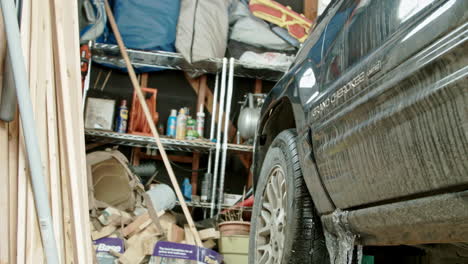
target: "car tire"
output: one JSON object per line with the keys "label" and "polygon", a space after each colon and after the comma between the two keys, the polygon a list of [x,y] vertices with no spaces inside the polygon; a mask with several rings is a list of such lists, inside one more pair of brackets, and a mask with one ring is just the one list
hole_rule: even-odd
{"label": "car tire", "polygon": [[249,264],[282,263],[321,264],[330,263],[320,220],[314,206],[302,176],[296,144],[296,130],[287,130],[280,133],[274,140],[269,148],[264,161],[256,188],[255,199],[252,216],[249,251]]}

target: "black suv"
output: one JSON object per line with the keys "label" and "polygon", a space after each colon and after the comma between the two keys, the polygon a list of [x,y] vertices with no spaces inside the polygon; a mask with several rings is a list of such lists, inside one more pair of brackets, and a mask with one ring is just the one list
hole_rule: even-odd
{"label": "black suv", "polygon": [[[250,245],[250,263],[345,263],[353,254],[354,247],[378,251],[382,246],[401,245],[387,248],[402,250],[386,257],[390,259],[404,252],[421,256],[417,263],[468,263],[468,118],[468,0],[344,0],[331,3],[298,53],[295,63],[269,94],[264,104],[256,137],[254,158],[255,196]],[[432,257],[432,262],[423,261]]]}

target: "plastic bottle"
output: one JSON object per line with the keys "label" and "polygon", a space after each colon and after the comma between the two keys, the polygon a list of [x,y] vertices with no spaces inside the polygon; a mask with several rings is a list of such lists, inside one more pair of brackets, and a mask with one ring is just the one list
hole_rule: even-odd
{"label": "plastic bottle", "polygon": [[182,189],[183,195],[186,201],[191,201],[192,197],[192,186],[189,179],[187,178],[185,178],[182,185]]}
{"label": "plastic bottle", "polygon": [[122,100],[118,112],[116,127],[116,129],[115,131],[119,133],[126,133],[127,128],[128,114],[127,100]]}
{"label": "plastic bottle", "polygon": [[174,138],[176,137],[177,119],[177,111],[176,109],[172,109],[169,117],[167,123],[166,135],[170,137]]}
{"label": "plastic bottle", "polygon": [[203,138],[204,130],[205,114],[203,110],[203,105],[200,105],[199,113],[198,111],[197,113],[196,128],[198,135],[199,138]]}
{"label": "plastic bottle", "polygon": [[186,131],[186,120],[187,118],[185,114],[185,110],[182,108],[181,108],[177,117],[176,137],[176,139],[181,140],[185,139]]}
{"label": "plastic bottle", "polygon": [[198,136],[196,132],[196,122],[190,115],[187,119],[186,135],[186,139],[191,140],[196,139]]}

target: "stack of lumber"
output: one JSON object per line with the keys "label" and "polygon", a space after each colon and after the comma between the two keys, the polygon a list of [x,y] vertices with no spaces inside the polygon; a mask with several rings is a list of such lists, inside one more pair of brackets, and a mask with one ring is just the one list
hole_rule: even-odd
{"label": "stack of lumber", "polygon": [[[43,170],[49,194],[48,202],[52,211],[53,227],[55,234],[60,263],[93,263],[93,253],[88,211],[88,197],[83,123],[81,111],[81,91],[77,1],[67,1],[59,0],[41,1],[23,0],[21,28],[22,47],[30,85],[30,89],[36,124],[36,132],[39,139]],[[0,122],[0,263],[46,263],[28,167],[20,121],[18,115],[12,123]],[[0,65],[3,65],[6,50],[3,20],[1,18],[0,33]]]}
{"label": "stack of lumber", "polygon": [[[90,218],[91,234],[97,250],[101,250],[97,255],[98,261],[110,258],[124,264],[135,264],[144,263],[151,256],[158,241],[166,241],[201,246],[212,249],[216,244],[214,240],[219,238],[219,232],[213,228],[197,231],[195,227],[192,228],[179,218],[180,226],[177,223],[175,214],[169,211],[156,212],[156,208],[172,208],[163,206],[158,206],[157,202],[166,200],[163,192],[157,194],[155,199],[150,197],[136,175],[128,167],[128,163],[123,154],[115,150],[108,150],[95,152],[87,154],[88,168],[88,178],[90,182],[105,184],[105,189],[100,185],[93,185],[89,187],[90,193]],[[105,254],[100,253],[106,250],[101,249],[114,245],[108,241],[116,241],[120,245],[119,252],[109,251]],[[124,184],[128,184],[128,188],[123,188]],[[126,199],[125,203],[121,202],[122,198]],[[198,244],[196,234],[200,239]],[[149,189],[154,188],[150,184]],[[98,197],[104,198],[99,201]],[[102,180],[110,177],[110,179]]]}
{"label": "stack of lumber", "polygon": [[[94,241],[104,238],[121,238],[124,242],[124,252],[119,254],[115,252],[110,252],[118,259],[119,263],[128,264],[138,264],[143,262],[151,256],[158,241],[166,241],[185,244],[196,245],[193,234],[188,225],[183,228],[177,224],[175,215],[171,212],[158,212],[156,216],[151,216],[151,209],[136,210],[131,213],[119,210],[113,207],[108,207],[103,210],[96,211],[91,218],[92,237]],[[215,240],[219,239],[220,235],[214,228],[210,228],[199,231],[201,239],[204,240],[203,247],[208,248],[213,248],[216,244]],[[140,214],[138,215],[134,214],[137,210]]]}

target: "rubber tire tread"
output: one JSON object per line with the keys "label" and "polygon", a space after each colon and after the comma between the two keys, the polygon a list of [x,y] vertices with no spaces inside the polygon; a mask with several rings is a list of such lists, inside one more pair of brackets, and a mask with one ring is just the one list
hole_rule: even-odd
{"label": "rubber tire tread", "polygon": [[[287,227],[283,252],[282,263],[294,264],[298,263],[305,264],[330,264],[320,219],[316,211],[311,197],[304,181],[300,165],[296,142],[297,135],[294,129],[290,129],[282,132],[276,137],[269,148],[262,167],[256,191],[254,209],[253,209],[249,251],[249,264],[255,264],[254,256],[256,244],[255,233],[255,224],[260,212],[263,195],[268,179],[270,169],[275,165],[275,159],[284,158],[288,168],[284,169],[286,174],[286,179],[287,191],[293,194],[288,196],[288,201],[292,201],[287,209]],[[281,154],[284,157],[276,157]]]}

